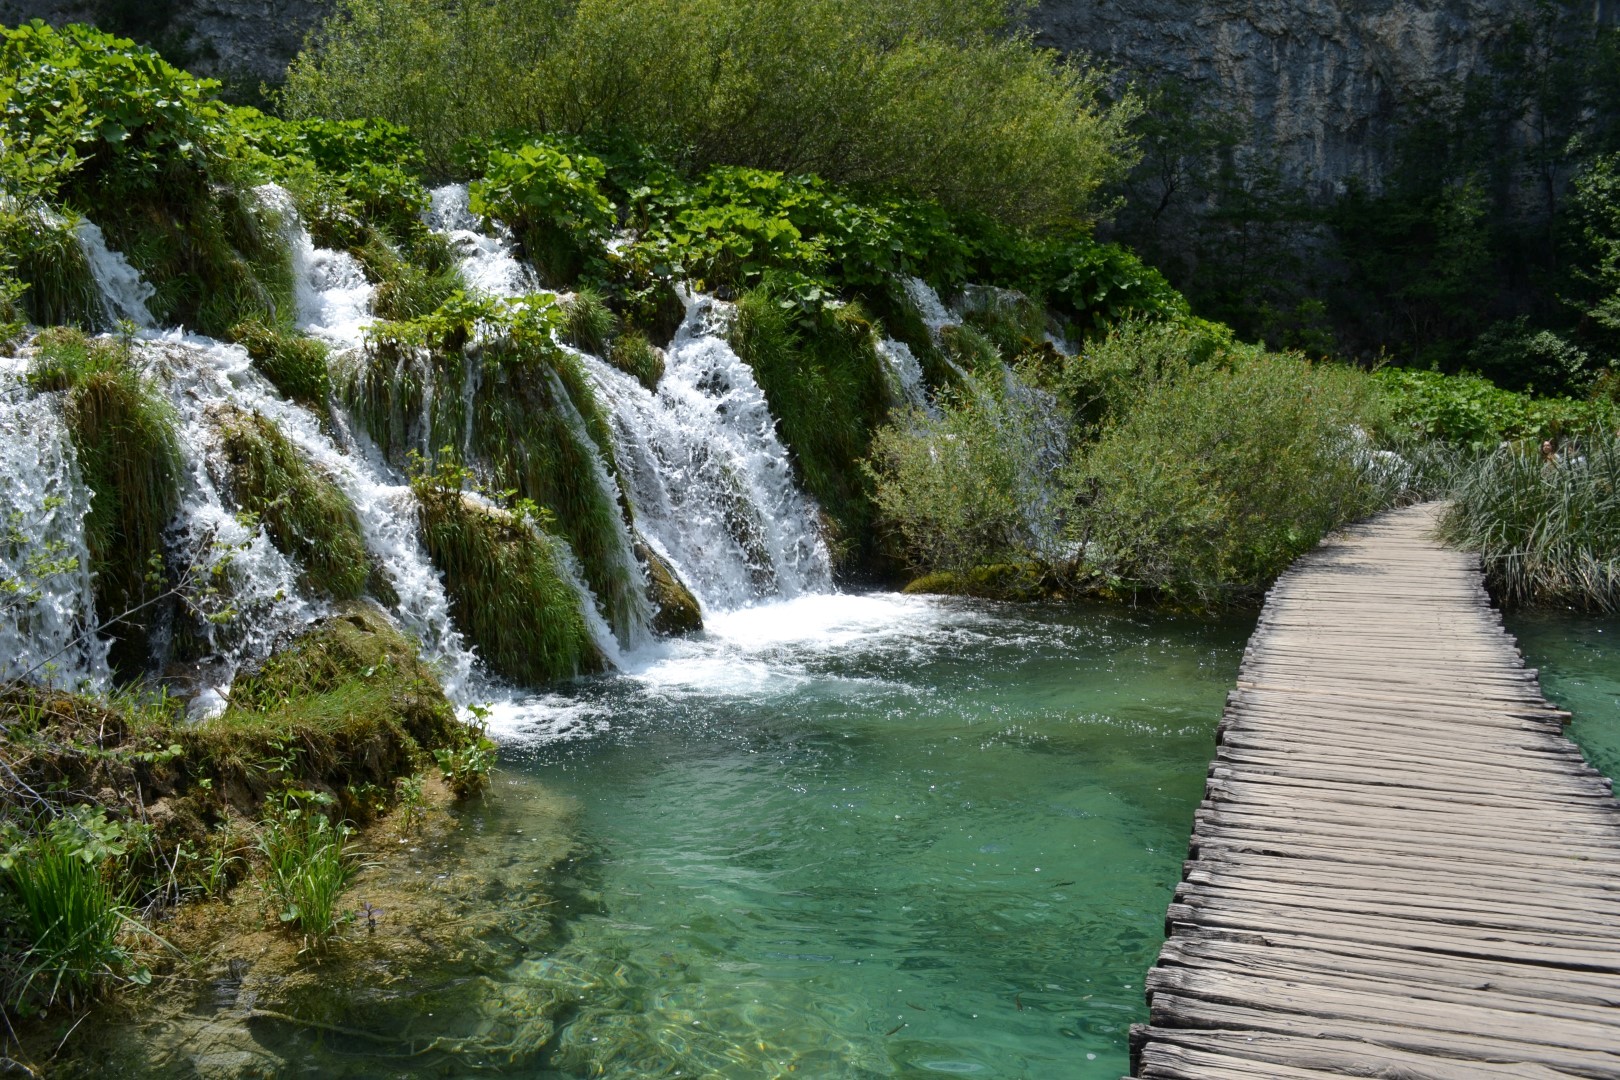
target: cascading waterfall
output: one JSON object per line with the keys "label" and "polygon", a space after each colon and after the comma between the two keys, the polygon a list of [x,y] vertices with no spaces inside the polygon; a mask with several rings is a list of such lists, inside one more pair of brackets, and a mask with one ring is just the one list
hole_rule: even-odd
{"label": "cascading waterfall", "polygon": [[74,227],[74,234],[85,256],[100,293],[104,314],[110,327],[128,321],[140,328],[150,328],[156,323],[146,305],[156,291],[127,260],[124,254],[108,249],[102,229],[89,221],[81,218]]}
{"label": "cascading waterfall", "polygon": [[655,394],[598,358],[586,357],[587,370],[600,401],[609,409],[617,459],[627,482],[640,531],[683,579],[706,610],[730,610],[773,599],[832,590],[830,558],[817,524],[813,504],[797,488],[763,394],[749,369],[722,335],[725,306],[707,297],[688,295],[686,318],[668,350],[665,373]]}
{"label": "cascading waterfall", "polygon": [[109,678],[105,644],[93,632],[96,616],[83,524],[91,500],[79,476],[73,445],[59,416],[55,395],[28,396],[20,362],[7,361],[0,371],[0,502],[6,516],[0,520],[0,679],[27,676],[43,684],[103,689]]}
{"label": "cascading waterfall", "polygon": [[[665,374],[655,394],[596,356],[577,352],[602,406],[608,411],[617,462],[624,476],[638,532],[691,589],[705,610],[721,611],[832,588],[830,558],[816,524],[813,504],[795,488],[788,459],[753,373],[731,348],[724,337],[726,306],[705,296],[687,296],[687,315],[667,353]],[[513,256],[510,236],[483,236],[468,209],[465,185],[450,185],[434,191],[428,223],[450,239],[462,257],[462,272],[469,284],[492,295],[513,298],[534,292],[534,277]],[[598,484],[616,501],[617,490],[604,463],[594,456]],[[567,418],[583,446],[593,446],[576,411]],[[634,560],[627,532],[616,539],[620,558]],[[916,385],[920,391],[921,371],[912,357]]]}

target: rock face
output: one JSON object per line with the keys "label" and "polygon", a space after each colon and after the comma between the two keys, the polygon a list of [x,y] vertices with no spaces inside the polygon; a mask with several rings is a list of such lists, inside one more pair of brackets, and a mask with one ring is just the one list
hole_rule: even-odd
{"label": "rock face", "polygon": [[[1376,187],[1389,163],[1396,105],[1452,97],[1470,74],[1480,70],[1517,20],[1531,16],[1537,0],[1131,0],[1125,3],[1096,0],[1042,0],[1032,19],[1040,42],[1066,52],[1087,53],[1114,65],[1131,80],[1178,79],[1190,86],[1194,97],[1238,116],[1247,135],[1237,152],[1252,163],[1272,158],[1286,183],[1319,200],[1331,199],[1354,176]],[[1587,0],[1569,6],[1605,23],[1620,21],[1620,0]]]}
{"label": "rock face", "polygon": [[251,87],[261,82],[279,83],[290,60],[302,45],[306,33],[332,8],[329,0],[0,0],[0,25],[14,25],[37,17],[58,26],[69,22],[89,23],[158,46],[165,55],[197,74],[226,79]]}

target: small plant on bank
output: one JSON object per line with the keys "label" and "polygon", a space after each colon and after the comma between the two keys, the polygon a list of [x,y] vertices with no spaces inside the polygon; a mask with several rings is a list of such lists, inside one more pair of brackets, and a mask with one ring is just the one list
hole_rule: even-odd
{"label": "small plant on bank", "polygon": [[269,801],[267,815],[261,826],[259,850],[266,860],[266,889],[280,922],[300,930],[310,948],[323,948],[350,915],[337,904],[357,868],[356,856],[345,847],[352,828],[345,821],[334,824],[324,811],[332,799],[320,793],[289,787]]}
{"label": "small plant on bank", "polygon": [[489,711],[485,708],[475,705],[470,708],[474,717],[468,740],[460,746],[436,750],[433,756],[453,794],[458,799],[465,799],[484,790],[488,785],[490,776],[497,759],[496,744],[487,737],[486,721]]}

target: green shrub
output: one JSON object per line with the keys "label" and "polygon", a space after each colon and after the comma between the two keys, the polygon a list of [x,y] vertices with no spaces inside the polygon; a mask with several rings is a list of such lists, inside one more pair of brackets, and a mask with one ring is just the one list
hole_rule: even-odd
{"label": "green shrub", "polygon": [[401,251],[376,231],[368,228],[362,242],[352,250],[370,279],[378,283],[371,305],[372,312],[379,320],[408,321],[431,315],[465,287],[456,257],[445,238],[431,234],[424,234],[416,238],[407,251]]}
{"label": "green shrub", "polygon": [[610,355],[609,344],[617,332],[617,320],[597,290],[583,286],[563,302],[564,321],[563,328],[565,340],[576,348],[595,355],[605,357]]}
{"label": "green shrub", "polygon": [[1489,449],[1504,440],[1557,438],[1567,433],[1620,423],[1620,405],[1604,399],[1537,398],[1499,388],[1486,379],[1473,375],[1443,375],[1437,372],[1386,367],[1375,376],[1380,390],[1388,404],[1391,425],[1401,434],[1441,440],[1468,448]]}
{"label": "green shrub", "polygon": [[535,686],[601,670],[605,662],[588,634],[578,597],[560,568],[561,553],[532,517],[482,504],[462,486],[470,480],[460,469],[441,467],[437,472],[420,474],[412,483],[418,499],[425,546],[444,576],[455,619],[492,670],[525,685]]}
{"label": "green shrub", "polygon": [[792,0],[588,0],[565,6],[542,0],[493,0],[448,8],[434,0],[344,0],[290,71],[283,108],[294,117],[385,117],[417,132],[435,168],[447,169],[463,139],[511,130],[543,130],[590,138],[625,134],[699,167],[719,163],[820,174],[831,180],[914,194],[1023,224],[1083,220],[1097,207],[1096,189],[1116,172],[1133,103],[1104,107],[1099,75],[1034,48],[1000,0],[836,0],[808,5]]}
{"label": "green shrub", "polygon": [[1077,354],[1066,358],[1051,382],[1081,431],[1092,434],[1105,421],[1120,416],[1135,404],[1144,386],[1154,386],[1178,377],[1188,369],[1224,353],[1233,344],[1230,332],[1221,327],[1196,321],[1155,321],[1134,318],[1120,323],[1105,334],[1086,343]]}
{"label": "green shrub", "polygon": [[1606,611],[1620,610],[1620,437],[1611,431],[1595,431],[1583,438],[1569,440],[1550,460],[1531,443],[1505,444],[1464,472],[1452,489],[1451,501],[1441,522],[1441,533],[1450,544],[1482,554],[1492,592],[1508,604],[1565,604]]}
{"label": "green shrub", "polygon": [[271,421],[259,414],[226,407],[215,417],[231,488],[240,508],[259,519],[278,548],[301,566],[304,584],[333,599],[354,599],[365,591],[370,569],[358,516],[347,496],[306,461]]}
{"label": "green shrub", "polygon": [[767,400],[803,486],[814,496],[834,527],[831,546],[840,562],[871,554],[873,544],[870,494],[858,463],[867,456],[873,435],[889,411],[884,362],[876,350],[878,338],[874,327],[858,304],[823,304],[806,311],[769,287],[747,293],[739,302],[731,340],[739,356],[749,364]]}
{"label": "green shrub", "polygon": [[74,443],[81,475],[87,487],[97,493],[84,524],[99,613],[103,619],[125,616],[108,629],[114,640],[110,658],[117,672],[125,678],[142,673],[149,658],[148,636],[161,613],[148,604],[163,592],[163,533],[178,505],[181,462],[174,410],[150,382],[138,374],[129,346],[113,339],[91,340],[73,329],[54,329],[41,334],[29,380],[34,389],[64,391],[64,417]]}
{"label": "green shrub", "polygon": [[553,142],[535,141],[509,151],[498,149],[488,155],[485,178],[471,186],[468,203],[473,213],[501,220],[513,230],[526,254],[545,281],[559,288],[571,285],[586,272],[602,266],[603,251],[615,225],[613,206],[599,188],[607,173],[602,160],[584,153],[569,153]]}
{"label": "green shrub", "polygon": [[893,531],[910,566],[921,572],[941,572],[960,578],[981,566],[1055,560],[1049,539],[1059,531],[1062,510],[1050,468],[1039,461],[1039,450],[1048,437],[1047,405],[1037,396],[1006,393],[999,379],[987,386],[975,385],[970,392],[949,397],[936,417],[907,412],[877,432],[865,470],[873,482],[874,498],[884,524]]}
{"label": "green shrub", "polygon": [[1253,596],[1334,526],[1377,509],[1382,495],[1356,460],[1353,429],[1376,424],[1376,400],[1367,376],[1348,368],[1244,348],[1141,385],[1127,407],[1105,423],[1096,442],[1080,455],[1072,482],[1083,505],[1071,523],[1071,536],[1082,545],[1087,566],[1118,587],[1141,589],[1203,606]]}
{"label": "green shrub", "polygon": [[228,334],[231,339],[245,348],[255,368],[262,374],[285,396],[321,412],[326,409],[331,390],[331,381],[328,369],[328,350],[326,344],[301,334],[277,329],[260,321],[250,320],[233,326]]}

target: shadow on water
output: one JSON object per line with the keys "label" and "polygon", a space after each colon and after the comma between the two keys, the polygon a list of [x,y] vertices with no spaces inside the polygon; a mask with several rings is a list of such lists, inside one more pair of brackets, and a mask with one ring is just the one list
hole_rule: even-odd
{"label": "shadow on water", "polygon": [[149,1008],[116,1029],[117,1044],[150,1075],[460,1076],[478,1072],[525,1077],[1117,1077],[1125,1070],[1127,1026],[1144,1017],[1141,977],[1155,955],[1220,713],[1252,621],[1204,622],[1116,610],[1028,607],[889,596],[815,597],[711,618],[707,634],[642,655],[628,671],[496,709],[504,766],[497,789],[430,849],[370,872],[433,883],[395,924],[414,947],[377,959],[374,934],[356,927],[339,960],[269,973],[236,941],[213,960],[188,1007]]}

